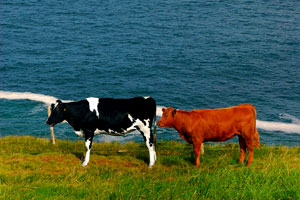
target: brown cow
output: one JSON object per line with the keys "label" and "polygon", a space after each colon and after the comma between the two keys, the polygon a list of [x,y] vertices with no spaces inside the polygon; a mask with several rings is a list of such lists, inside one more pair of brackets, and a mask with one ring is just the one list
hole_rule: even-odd
{"label": "brown cow", "polygon": [[196,166],[200,166],[200,159],[199,159],[201,144],[207,141],[213,141],[217,142],[229,140],[236,135],[239,137],[240,153],[239,163],[244,163],[245,154],[246,148],[249,153],[247,166],[251,165],[253,160],[254,142],[258,150],[259,146],[259,136],[256,127],[256,111],[253,105],[247,104],[240,105],[228,108],[212,109],[206,109],[187,111],[173,109],[175,108],[168,107],[168,109],[163,108],[163,113],[162,118],[158,121],[158,125],[162,127],[173,128],[178,131],[181,138],[193,145],[193,147],[196,158],[195,162]]}

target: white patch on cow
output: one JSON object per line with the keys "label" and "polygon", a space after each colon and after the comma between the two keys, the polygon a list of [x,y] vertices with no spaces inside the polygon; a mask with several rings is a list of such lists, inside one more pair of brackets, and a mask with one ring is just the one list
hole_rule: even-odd
{"label": "white patch on cow", "polygon": [[94,135],[98,135],[108,133],[106,131],[98,129],[96,129],[94,133]]}
{"label": "white patch on cow", "polygon": [[131,126],[126,129],[122,129],[122,134],[125,134],[133,131],[136,130],[136,126],[137,124],[133,117],[129,114],[128,115],[128,119],[132,122],[134,122]]}
{"label": "white patch on cow", "polygon": [[150,96],[145,96],[144,99],[152,98]]}
{"label": "white patch on cow", "polygon": [[79,131],[74,131],[76,135],[78,135],[80,137],[84,137],[85,135],[83,131],[81,130]]}
{"label": "white patch on cow", "polygon": [[[119,133],[110,129],[109,128],[109,133],[112,133],[112,135],[124,135],[135,130],[137,130],[136,127],[137,123],[136,125],[136,122],[134,123],[129,127],[126,129],[122,129],[124,128],[120,129],[123,131],[120,133]],[[128,119],[132,122],[134,122],[135,121],[133,117],[129,114],[128,115]]]}
{"label": "white patch on cow", "polygon": [[128,117],[131,122],[133,122],[133,117],[129,114],[128,113]]}
{"label": "white patch on cow", "polygon": [[122,135],[124,135],[134,131],[137,130],[137,129],[133,127],[130,127],[126,129],[122,129]]}
{"label": "white patch on cow", "polygon": [[111,133],[116,133],[114,130],[110,129],[108,129],[108,132]]}
{"label": "white patch on cow", "polygon": [[98,98],[91,97],[86,99],[89,103],[89,108],[91,112],[95,111],[98,118],[99,118],[98,106],[99,102],[99,98]]}
{"label": "white patch on cow", "polygon": [[138,118],[132,126],[135,127],[137,126],[141,132],[142,132],[144,136],[146,141],[145,142],[147,147],[149,151],[149,155],[150,159],[149,168],[150,168],[155,164],[156,158],[156,154],[154,144],[150,145],[150,126],[149,128],[150,123],[150,119],[149,119],[142,121],[140,120]]}
{"label": "white patch on cow", "polygon": [[155,148],[153,144],[150,148],[149,146],[151,146],[147,144],[149,143],[146,143],[147,146],[149,151],[149,155],[150,159],[149,168],[152,168],[155,163],[157,158],[156,157],[156,153],[154,148]]}
{"label": "white patch on cow", "polygon": [[89,138],[85,143],[86,151],[87,149],[86,154],[84,160],[82,163],[83,168],[84,167],[87,166],[88,163],[90,158],[90,146],[91,142]]}

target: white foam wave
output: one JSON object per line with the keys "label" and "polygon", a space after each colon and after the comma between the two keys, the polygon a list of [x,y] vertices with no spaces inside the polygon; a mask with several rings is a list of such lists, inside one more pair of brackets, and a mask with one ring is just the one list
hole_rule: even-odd
{"label": "white foam wave", "polygon": [[157,116],[161,117],[163,112],[162,113],[162,108],[166,108],[162,106],[157,106],[156,109],[156,116]]}
{"label": "white foam wave", "polygon": [[269,131],[281,131],[287,133],[295,133],[300,134],[300,124],[291,123],[273,122],[263,121],[257,120],[256,123],[257,128]]}
{"label": "white foam wave", "polygon": [[283,119],[291,120],[292,123],[296,124],[300,124],[300,119],[299,119],[296,117],[292,115],[285,113],[281,114],[280,113],[280,118]]}
{"label": "white foam wave", "polygon": [[[14,92],[0,91],[0,98],[5,99],[16,100],[21,99],[25,99],[35,101],[42,102],[47,105],[49,105],[53,103],[55,103],[58,98],[52,96],[42,95],[44,94],[39,94],[28,92]],[[64,102],[70,102],[70,100],[61,100]]]}
{"label": "white foam wave", "polygon": [[48,105],[55,102],[58,99],[56,98],[51,96],[47,96],[42,94],[37,94],[29,92],[14,92],[0,91],[0,98],[5,99],[12,99],[10,100],[17,99],[25,99],[42,102]]}

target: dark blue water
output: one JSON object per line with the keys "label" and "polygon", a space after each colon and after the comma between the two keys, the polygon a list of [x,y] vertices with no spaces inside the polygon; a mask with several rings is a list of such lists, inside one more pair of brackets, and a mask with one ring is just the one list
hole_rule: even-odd
{"label": "dark blue water", "polygon": [[[282,1],[245,1],[241,0],[229,1],[134,1],[44,1],[10,1],[2,0],[0,6],[0,90],[39,93],[65,99],[79,100],[90,96],[123,98],[137,96],[151,96],[155,98],[158,105],[171,106],[182,109],[227,107],[242,103],[250,103],[256,106],[258,120],[270,121],[291,122],[287,119],[281,119],[279,114],[288,114],[300,119],[300,0]],[[47,116],[44,104],[25,100],[10,100],[0,99],[0,136],[29,134],[44,137],[50,133],[44,122]],[[300,134],[259,130],[262,142],[268,144],[300,145]],[[54,129],[59,138],[70,138],[75,137],[69,125],[63,124]],[[179,139],[175,131],[159,128],[158,139]],[[127,139],[141,141],[142,137],[134,136]]]}

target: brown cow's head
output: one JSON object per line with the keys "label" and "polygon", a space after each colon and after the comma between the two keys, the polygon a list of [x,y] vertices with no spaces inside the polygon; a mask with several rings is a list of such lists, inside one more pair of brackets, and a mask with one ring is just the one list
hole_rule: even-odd
{"label": "brown cow's head", "polygon": [[176,109],[175,109],[171,107],[166,108],[168,109],[163,108],[163,110],[162,108],[163,114],[161,118],[158,122],[158,125],[162,127],[172,128],[173,127],[173,123],[176,112]]}

